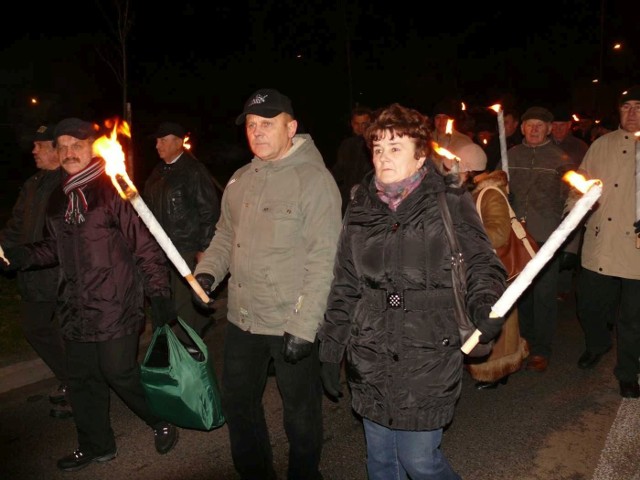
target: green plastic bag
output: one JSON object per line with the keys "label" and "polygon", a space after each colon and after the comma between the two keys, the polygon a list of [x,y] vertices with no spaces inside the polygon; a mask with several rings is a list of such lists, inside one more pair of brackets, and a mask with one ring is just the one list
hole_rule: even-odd
{"label": "green plastic bag", "polygon": [[141,366],[141,374],[142,382],[150,409],[155,415],[179,427],[207,431],[220,426],[225,422],[221,407],[220,396],[216,376],[209,358],[208,348],[198,334],[182,320],[178,318],[179,324],[187,333],[199,351],[193,356],[176,336],[168,324],[156,329]]}

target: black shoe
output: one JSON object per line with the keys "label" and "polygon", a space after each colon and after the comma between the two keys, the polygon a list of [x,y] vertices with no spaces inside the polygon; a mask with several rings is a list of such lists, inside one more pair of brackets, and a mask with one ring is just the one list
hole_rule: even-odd
{"label": "black shoe", "polygon": [[160,422],[154,430],[155,447],[158,453],[165,454],[172,450],[177,443],[178,439],[178,431],[176,427],[166,422]]}
{"label": "black shoe", "polygon": [[587,350],[581,356],[578,361],[578,367],[582,369],[589,369],[595,367],[599,362],[604,354],[608,352],[611,349],[609,348],[602,353],[596,354],[591,352]]}
{"label": "black shoe", "polygon": [[103,455],[94,456],[83,453],[78,447],[73,453],[58,460],[57,464],[58,468],[64,471],[76,471],[84,468],[94,462],[106,462],[114,459],[117,455],[117,450]]}
{"label": "black shoe", "polygon": [[628,382],[620,381],[619,383],[620,389],[620,393],[623,398],[640,398],[640,386],[637,381],[633,382]]}
{"label": "black shoe", "polygon": [[68,387],[64,384],[60,384],[54,391],[50,393],[49,398],[50,403],[55,404],[60,404],[66,401],[66,395],[68,391]]}
{"label": "black shoe", "polygon": [[73,411],[71,406],[68,402],[64,401],[50,409],[50,416],[54,418],[65,419],[73,417]]}
{"label": "black shoe", "polygon": [[475,384],[475,388],[479,390],[494,389],[496,389],[500,384],[505,385],[507,384],[509,376],[507,375],[496,381],[492,382],[487,382],[479,381]]}

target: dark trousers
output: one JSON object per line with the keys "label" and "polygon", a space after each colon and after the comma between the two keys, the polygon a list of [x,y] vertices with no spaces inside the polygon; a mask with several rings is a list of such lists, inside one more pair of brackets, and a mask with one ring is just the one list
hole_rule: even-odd
{"label": "dark trousers", "polygon": [[20,305],[22,322],[21,326],[26,339],[34,350],[51,370],[57,379],[62,383],[67,383],[67,372],[64,348],[64,343],[61,336],[59,326],[55,316],[56,302],[30,302],[22,301]]}
{"label": "dark trousers", "polygon": [[521,335],[529,342],[531,355],[541,355],[547,357],[551,355],[553,339],[556,331],[558,310],[557,299],[557,294],[559,271],[559,261],[556,254],[545,266],[535,278],[530,286],[525,290],[518,303],[518,312]]}
{"label": "dark trousers", "polygon": [[[195,305],[192,298],[193,290],[184,277],[173,267],[171,270],[171,282],[172,296],[177,315],[183,320],[201,337],[203,337],[207,329],[211,324],[212,320],[210,314],[200,311]],[[177,337],[184,343],[191,344],[190,339],[183,329],[178,326],[173,329]],[[195,266],[195,252],[181,253],[192,272]]]}
{"label": "dark trousers", "polygon": [[614,371],[616,378],[621,381],[630,382],[637,382],[640,369],[640,280],[627,279],[599,274],[583,268],[578,274],[577,293],[577,311],[580,322],[585,334],[585,344],[588,351],[596,354],[605,352],[612,344],[611,333],[607,327],[608,323],[616,325],[617,361]]}
{"label": "dark trousers", "polygon": [[141,382],[140,369],[137,359],[139,337],[137,333],[112,340],[100,342],[82,342],[66,341],[66,347],[69,376],[70,396],[78,438],[78,445],[83,452],[93,455],[102,455],[112,452],[116,449],[114,434],[110,422],[110,386],[130,409],[151,427],[161,421],[149,411]]}
{"label": "dark trousers", "polygon": [[316,480],[321,478],[318,470],[322,446],[322,391],[319,376],[319,365],[317,343],[311,355],[293,365],[285,362],[281,352],[283,341],[281,336],[258,335],[243,331],[229,322],[226,330],[224,348],[224,360],[222,382],[222,405],[229,431],[232,456],[235,468],[243,480],[264,480],[275,478],[272,462],[272,451],[262,402],[270,359],[274,361],[276,381],[282,398],[284,426],[289,443],[288,480]]}

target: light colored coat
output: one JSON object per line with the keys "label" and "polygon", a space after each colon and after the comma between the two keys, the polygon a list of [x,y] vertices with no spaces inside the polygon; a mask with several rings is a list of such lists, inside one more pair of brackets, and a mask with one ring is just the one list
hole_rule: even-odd
{"label": "light colored coat", "polygon": [[[602,194],[592,212],[587,218],[584,231],[581,260],[582,267],[600,274],[630,279],[640,279],[640,249],[635,248],[636,237],[633,224],[636,220],[635,150],[636,144],[633,134],[622,129],[618,129],[598,138],[589,148],[580,166],[580,172],[592,179],[600,179],[603,183]],[[568,202],[566,211],[574,204],[578,197],[572,194]]]}
{"label": "light colored coat", "polygon": [[263,161],[254,157],[251,162],[234,173],[223,193],[220,219],[216,226],[216,232],[194,274],[207,273],[215,278],[215,287],[229,272],[228,291],[228,320],[241,329],[256,334],[280,336],[287,332],[308,341],[314,341],[318,329],[322,322],[333,274],[333,266],[341,224],[341,199],[339,189],[309,134],[299,134],[293,138],[294,145],[285,157],[276,161]]}

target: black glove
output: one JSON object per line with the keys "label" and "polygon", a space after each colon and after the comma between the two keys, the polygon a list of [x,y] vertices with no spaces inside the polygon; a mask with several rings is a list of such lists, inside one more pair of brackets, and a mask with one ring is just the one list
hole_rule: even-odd
{"label": "black glove", "polygon": [[161,297],[152,297],[149,299],[151,310],[151,317],[153,329],[154,330],[166,324],[174,324],[177,320],[177,315],[174,304],[172,299],[168,297]]}
{"label": "black glove", "polygon": [[204,273],[200,273],[195,276],[195,278],[198,283],[209,297],[210,301],[206,303],[201,299],[195,291],[193,291],[193,301],[196,306],[208,312],[212,312],[214,309],[213,305],[214,299],[212,296],[212,288],[215,282],[214,276]]}
{"label": "black glove", "polygon": [[293,364],[295,364],[299,361],[310,355],[312,351],[313,343],[286,332],[285,333],[283,339],[282,353],[286,362]]}
{"label": "black glove", "polygon": [[336,400],[343,397],[342,388],[340,382],[340,375],[341,367],[340,363],[333,363],[327,362],[321,364],[320,376],[321,378],[322,384],[326,392],[331,398]]}
{"label": "black glove", "polygon": [[27,263],[29,255],[29,251],[25,247],[19,246],[12,247],[3,248],[5,258],[9,261],[8,265],[4,260],[0,260],[0,268],[4,271],[10,272],[22,269]]}
{"label": "black glove", "polygon": [[578,255],[574,253],[570,252],[562,251],[559,256],[559,271],[572,270],[576,268],[579,264]]}
{"label": "black glove", "polygon": [[636,234],[640,234],[640,219],[633,224],[634,226],[635,232]]}
{"label": "black glove", "polygon": [[493,318],[489,316],[491,309],[491,305],[485,305],[476,309],[474,316],[474,322],[476,326],[482,333],[479,339],[479,343],[488,343],[499,335],[502,329],[502,327],[506,319],[503,317],[499,317]]}

